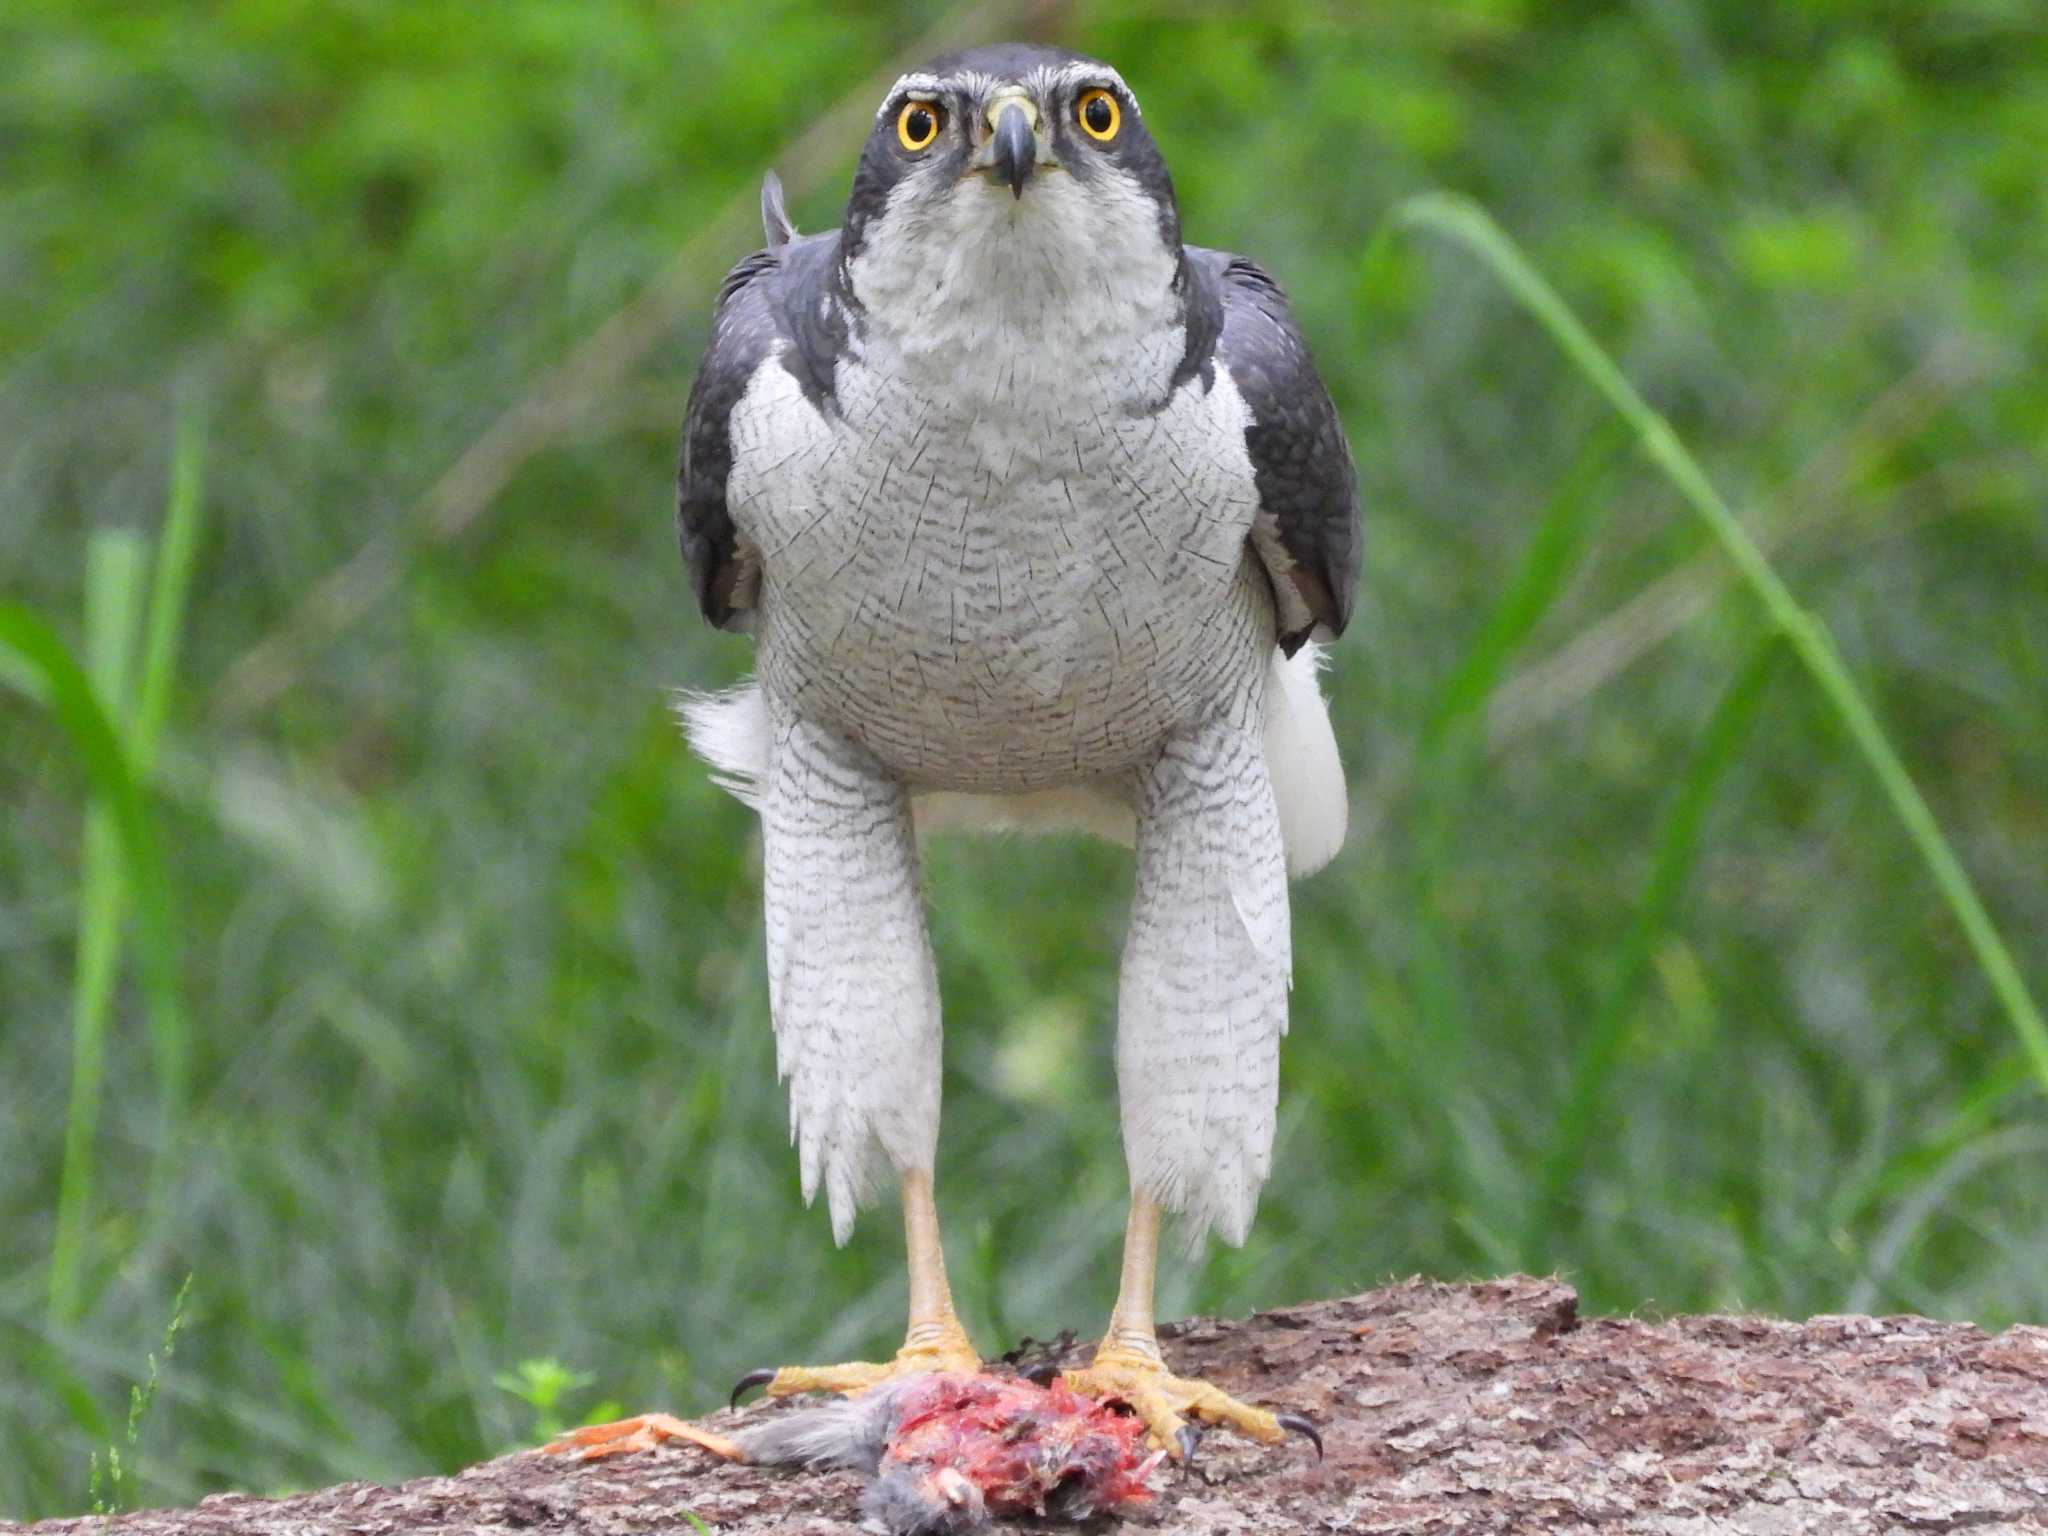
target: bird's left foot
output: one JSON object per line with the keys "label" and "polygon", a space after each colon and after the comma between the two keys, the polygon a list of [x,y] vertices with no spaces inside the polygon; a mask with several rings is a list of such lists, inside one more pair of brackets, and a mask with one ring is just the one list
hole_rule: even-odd
{"label": "bird's left foot", "polygon": [[1207,1382],[1173,1376],[1158,1357],[1136,1349],[1118,1346],[1101,1351],[1090,1366],[1062,1373],[1068,1388],[1081,1395],[1127,1403],[1145,1424],[1152,1444],[1184,1462],[1192,1454],[1195,1438],[1193,1423],[1222,1426],[1267,1444],[1281,1443],[1290,1432],[1305,1436],[1322,1455],[1322,1439],[1312,1423],[1299,1414],[1273,1412],[1245,1404]]}
{"label": "bird's left foot", "polygon": [[747,1458],[737,1442],[666,1414],[656,1413],[575,1429],[542,1447],[549,1454],[577,1453],[576,1460],[591,1461],[615,1455],[648,1450],[671,1440],[681,1440],[701,1447],[724,1459],[742,1463]]}

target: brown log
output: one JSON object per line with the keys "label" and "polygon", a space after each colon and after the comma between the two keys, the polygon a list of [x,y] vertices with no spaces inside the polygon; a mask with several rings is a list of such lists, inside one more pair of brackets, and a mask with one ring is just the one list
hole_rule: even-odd
{"label": "brown log", "polygon": [[[1819,1317],[1797,1324],[1755,1317],[1579,1318],[1576,1294],[1560,1281],[1518,1278],[1469,1286],[1414,1280],[1346,1299],[1263,1312],[1242,1323],[1198,1319],[1163,1330],[1170,1365],[1252,1400],[1306,1411],[1324,1425],[1328,1458],[1319,1464],[1301,1442],[1270,1450],[1212,1433],[1191,1471],[1162,1474],[1158,1499],[1125,1518],[1129,1529],[1198,1533],[1654,1533],[1658,1536],[1758,1533],[2048,1532],[2048,1328],[2017,1326],[2001,1334],[1913,1317]],[[390,1536],[429,1531],[687,1533],[686,1509],[719,1533],[855,1536],[859,1485],[852,1476],[782,1473],[725,1465],[692,1448],[668,1448],[586,1465],[528,1452],[390,1489],[358,1482],[276,1501],[220,1494],[191,1509],[0,1527],[9,1536]],[[774,1404],[712,1418],[721,1428],[784,1409]]]}

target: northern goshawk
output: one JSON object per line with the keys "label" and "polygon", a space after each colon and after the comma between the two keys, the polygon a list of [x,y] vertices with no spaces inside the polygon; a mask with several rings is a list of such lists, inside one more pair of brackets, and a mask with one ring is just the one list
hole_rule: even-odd
{"label": "northern goshawk", "polygon": [[685,708],[692,742],[762,819],[768,979],[805,1198],[824,1190],[837,1240],[891,1172],[900,1186],[909,1250],[909,1331],[893,1362],[777,1370],[770,1392],[857,1388],[912,1371],[976,1368],[945,1281],[932,1181],[940,1106],[941,1010],[920,890],[919,834],[938,825],[1085,828],[1135,844],[1135,887],[1119,985],[1116,1062],[1131,1198],[1120,1295],[1095,1363],[1068,1376],[1076,1390],[1128,1400],[1163,1446],[1178,1448],[1188,1417],[1278,1440],[1287,1420],[1165,1371],[1153,1326],[1153,1281],[1161,1211],[1180,1212],[1191,1236],[1243,1241],[1270,1164],[1291,965],[1287,880],[1331,859],[1346,825],[1345,785],[1317,675],[1317,641],[1346,627],[1361,550],[1354,473],[1339,419],[1275,281],[1245,258],[1185,244],[1167,167],[1123,78],[1102,62],[1047,47],[1003,44],[948,56],[898,79],[878,109],[839,231],[798,237],[772,177],[763,195],[769,246],[734,267],[718,295],[713,336],[689,400],[680,474],[680,538],[699,606],[713,625],[754,634],[757,677]]}

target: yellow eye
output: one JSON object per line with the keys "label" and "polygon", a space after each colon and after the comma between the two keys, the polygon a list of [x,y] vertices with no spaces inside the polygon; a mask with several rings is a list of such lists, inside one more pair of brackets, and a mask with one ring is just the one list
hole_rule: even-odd
{"label": "yellow eye", "polygon": [[934,142],[943,124],[944,110],[934,103],[913,100],[904,105],[898,119],[897,128],[899,140],[905,149],[915,152],[924,150]]}
{"label": "yellow eye", "polygon": [[1090,137],[1102,143],[1113,139],[1119,130],[1121,116],[1119,104],[1113,94],[1104,89],[1094,88],[1083,93],[1078,100],[1076,113],[1079,124]]}

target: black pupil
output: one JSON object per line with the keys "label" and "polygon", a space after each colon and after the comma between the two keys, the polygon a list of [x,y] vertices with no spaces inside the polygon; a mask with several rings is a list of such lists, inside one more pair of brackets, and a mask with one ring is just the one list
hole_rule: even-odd
{"label": "black pupil", "polygon": [[920,143],[929,139],[936,131],[935,121],[931,113],[922,107],[912,111],[907,121],[908,134],[912,140]]}
{"label": "black pupil", "polygon": [[1087,126],[1096,133],[1108,133],[1112,124],[1112,109],[1107,97],[1097,96],[1090,99],[1084,109],[1084,117]]}

